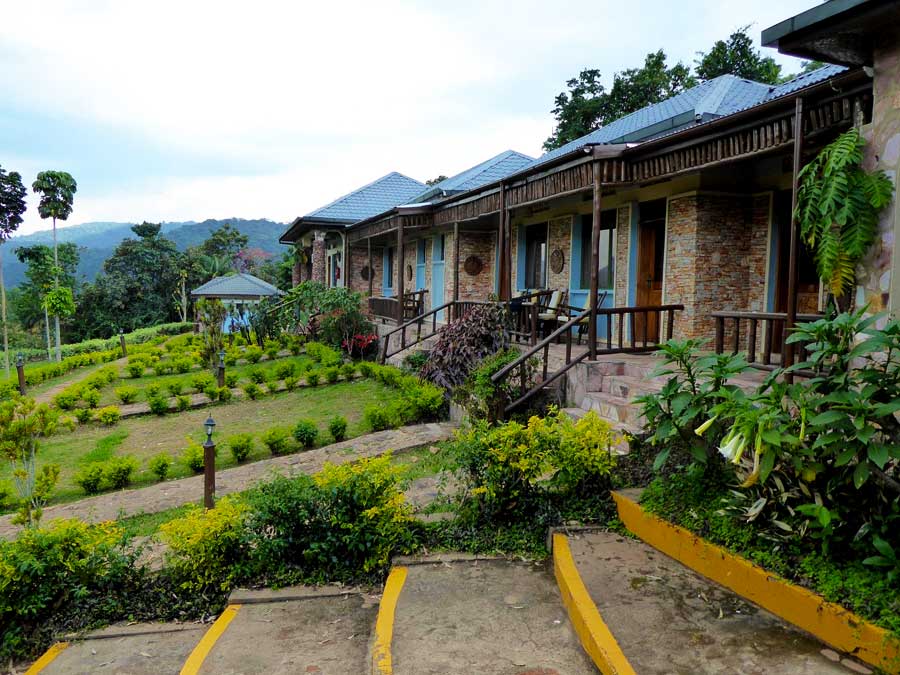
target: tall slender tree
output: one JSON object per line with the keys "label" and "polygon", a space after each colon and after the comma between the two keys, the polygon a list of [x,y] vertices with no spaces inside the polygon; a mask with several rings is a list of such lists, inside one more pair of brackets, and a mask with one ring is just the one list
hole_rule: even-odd
{"label": "tall slender tree", "polygon": [[7,379],[10,374],[10,365],[8,343],[7,308],[6,292],[2,264],[2,244],[6,242],[17,229],[22,222],[22,215],[26,209],[25,197],[26,189],[23,184],[19,173],[14,171],[7,173],[0,165],[0,313],[2,313],[3,339],[3,345],[5,368]]}
{"label": "tall slender tree", "polygon": [[[53,224],[53,244],[55,272],[54,277],[54,298],[44,298],[48,304],[56,307],[71,306],[71,290],[66,294],[60,294],[57,243],[56,220],[67,220],[72,211],[75,191],[77,191],[77,184],[74,178],[66,171],[41,171],[32,185],[33,191],[41,195],[40,203],[38,208],[41,219],[52,218]],[[61,362],[61,349],[59,311],[54,314],[55,324],[56,360]]]}

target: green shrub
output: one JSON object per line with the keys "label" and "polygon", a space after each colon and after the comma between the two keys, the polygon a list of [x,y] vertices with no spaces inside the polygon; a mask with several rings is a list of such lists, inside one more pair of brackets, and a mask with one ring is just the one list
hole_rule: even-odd
{"label": "green shrub", "polygon": [[247,506],[236,497],[225,497],[218,501],[215,509],[205,510],[199,507],[193,507],[186,516],[172,520],[160,526],[161,538],[169,547],[166,558],[167,569],[180,587],[193,593],[201,593],[211,591],[228,591],[239,574],[244,554],[244,523],[247,512]]}
{"label": "green shrub", "polygon": [[347,380],[351,380],[354,376],[356,372],[356,365],[352,362],[348,362],[343,364],[340,368],[340,372],[342,377]]}
{"label": "green shrub", "polygon": [[427,363],[429,355],[427,351],[415,351],[403,358],[402,365],[404,370],[412,374],[418,374],[423,366]]}
{"label": "green shrub", "polygon": [[15,540],[0,542],[0,659],[7,663],[12,659],[35,658],[35,647],[43,649],[48,638],[47,626],[63,625],[85,627],[127,602],[128,593],[135,588],[143,571],[135,562],[135,555],[128,552],[122,530],[110,522],[91,525],[75,520],[57,520],[44,527],[23,529]]}
{"label": "green shrub", "polygon": [[119,387],[114,390],[116,395],[122,404],[130,404],[136,401],[139,394],[139,391],[137,387],[130,385],[125,385],[120,387]]}
{"label": "green shrub", "polygon": [[87,424],[94,420],[94,411],[89,408],[76,408],[74,412],[75,417],[80,424]]}
{"label": "green shrub", "polygon": [[391,415],[387,407],[380,404],[374,404],[365,407],[363,417],[364,423],[370,427],[373,431],[380,431],[388,429],[392,427]]}
{"label": "green shrub", "polygon": [[298,378],[294,376],[287,376],[284,380],[285,387],[287,391],[293,391],[297,388],[298,384]]}
{"label": "green shrub", "polygon": [[226,386],[218,389],[217,392],[217,397],[219,401],[223,402],[227,402],[231,400],[233,395],[231,389]]}
{"label": "green shrub", "polygon": [[[491,377],[505,366],[519,358],[521,354],[517,349],[511,348],[485,358],[470,374],[465,383],[453,391],[453,399],[462,406],[471,418],[483,418],[493,422],[503,418],[506,406],[511,402],[511,394],[518,391],[522,384],[520,371],[515,371],[516,378],[509,378],[498,384],[492,382]],[[531,359],[524,363],[525,373],[525,387],[529,388],[533,385],[536,366],[535,360]]]}
{"label": "green shrub", "polygon": [[97,389],[91,388],[85,388],[82,392],[81,399],[87,404],[89,408],[96,408],[100,401],[101,395]]}
{"label": "green shrub", "polygon": [[104,467],[102,462],[93,462],[83,467],[74,474],[73,480],[77,485],[83,489],[86,494],[91,495],[99,493],[103,489],[104,475]]}
{"label": "green shrub", "polygon": [[103,477],[105,486],[110,489],[122,489],[126,487],[130,484],[132,475],[138,468],[138,464],[136,459],[130,456],[112,457],[104,463],[103,470]]}
{"label": "green shrub", "polygon": [[306,344],[306,353],[315,361],[325,368],[339,365],[341,361],[341,354],[327,345],[317,342],[310,342]]}
{"label": "green shrub", "polygon": [[245,461],[254,447],[254,443],[253,436],[248,433],[234,434],[228,438],[227,443],[234,459],[239,463]]}
{"label": "green shrub", "polygon": [[265,384],[266,391],[271,394],[277,393],[280,389],[280,384],[278,380],[268,380]]}
{"label": "green shrub", "polygon": [[251,382],[243,386],[243,390],[247,397],[251,400],[256,400],[260,398],[263,394],[262,389],[255,383]]}
{"label": "green shrub", "polygon": [[358,364],[358,368],[359,372],[363,377],[368,378],[373,377],[375,371],[374,364],[367,361],[360,361]]}
{"label": "green shrub", "polygon": [[210,401],[216,401],[218,397],[219,389],[214,382],[205,387],[203,393],[208,397]]}
{"label": "green shrub", "polygon": [[340,368],[332,366],[334,367],[324,368],[324,374],[326,379],[328,383],[335,383],[338,381],[340,373]]}
{"label": "green shrub", "polygon": [[148,402],[149,408],[151,412],[157,415],[163,415],[170,411],[168,399],[160,395],[159,395],[149,397]]}
{"label": "green shrub", "polygon": [[173,380],[167,384],[167,389],[172,397],[177,396],[182,394],[184,387],[184,383],[180,380]]}
{"label": "green shrub", "polygon": [[70,410],[74,409],[81,396],[80,388],[68,387],[54,396],[54,405],[61,410]]}
{"label": "green shrub", "polygon": [[314,387],[318,385],[320,380],[320,373],[317,371],[311,371],[306,374],[306,384],[309,386]]}
{"label": "green shrub", "polygon": [[112,405],[101,408],[96,411],[96,419],[102,424],[106,426],[112,426],[119,422],[121,418],[121,410],[116,406]]}
{"label": "green shrub", "polygon": [[147,386],[144,390],[145,395],[148,401],[152,398],[160,395],[162,391],[162,385],[158,382],[154,382]]}
{"label": "green shrub", "polygon": [[258,368],[253,368],[248,371],[248,377],[252,382],[257,384],[261,384],[266,381],[266,373],[262,369],[257,367]]}
{"label": "green shrub", "polygon": [[277,379],[283,380],[296,374],[296,364],[290,360],[277,365],[274,370]]}
{"label": "green shrub", "polygon": [[234,367],[237,363],[238,358],[240,358],[240,352],[233,348],[229,348],[226,352],[224,360],[226,367]]}
{"label": "green shrub", "polygon": [[225,377],[225,383],[227,387],[231,388],[235,388],[237,385],[239,377],[237,373],[231,372],[226,372]]}
{"label": "green shrub", "polygon": [[207,372],[201,372],[193,375],[191,379],[191,385],[197,393],[203,393],[207,387],[215,384],[215,380],[211,374]]}
{"label": "green shrub", "polygon": [[187,358],[180,358],[173,361],[172,365],[174,371],[180,374],[185,374],[191,371],[192,365],[192,361]]}
{"label": "green shrub", "polygon": [[190,442],[184,450],[182,454],[182,462],[190,471],[196,474],[204,472],[204,448],[195,442]]}
{"label": "green shrub", "polygon": [[174,367],[172,363],[168,361],[160,361],[153,366],[154,373],[158,376],[166,375],[173,373]]}
{"label": "green shrub", "polygon": [[272,428],[263,433],[262,440],[264,445],[268,448],[272,455],[280,455],[288,450],[290,438],[290,434],[286,429],[280,428]]}
{"label": "green shrub", "polygon": [[166,453],[159,453],[150,459],[148,466],[149,470],[154,474],[159,481],[164,481],[167,477],[172,464],[172,458]]}
{"label": "green shrub", "polygon": [[254,346],[250,346],[245,349],[244,354],[245,359],[250,363],[255,364],[259,362],[262,358],[263,352],[259,347]]}
{"label": "green shrub", "polygon": [[191,397],[187,395],[180,395],[176,397],[176,409],[181,412],[188,410],[191,406]]}
{"label": "green shrub", "polygon": [[131,378],[140,378],[143,374],[145,370],[146,366],[145,362],[142,361],[138,362],[128,363],[126,366],[126,370]]}
{"label": "green shrub", "polygon": [[348,425],[348,423],[345,417],[339,415],[332,418],[329,422],[329,432],[336,443],[345,439]]}
{"label": "green shrub", "polygon": [[314,421],[310,420],[299,420],[293,430],[293,435],[295,439],[302,446],[306,448],[310,448],[314,446],[318,436],[318,430]]}

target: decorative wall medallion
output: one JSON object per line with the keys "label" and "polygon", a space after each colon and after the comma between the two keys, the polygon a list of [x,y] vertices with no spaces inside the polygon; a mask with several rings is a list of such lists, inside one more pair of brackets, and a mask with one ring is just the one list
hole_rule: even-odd
{"label": "decorative wall medallion", "polygon": [[556,274],[561,273],[564,267],[564,255],[562,249],[556,249],[552,251],[550,258],[550,267],[552,272]]}
{"label": "decorative wall medallion", "polygon": [[363,280],[368,281],[370,276],[370,270],[368,266],[367,265],[362,267],[360,271],[360,275]]}
{"label": "decorative wall medallion", "polygon": [[412,266],[408,263],[406,270],[407,280],[410,281],[413,279],[413,274],[414,274]]}
{"label": "decorative wall medallion", "polygon": [[482,271],[484,266],[482,261],[478,256],[472,255],[467,257],[464,263],[464,271],[471,276],[477,276]]}

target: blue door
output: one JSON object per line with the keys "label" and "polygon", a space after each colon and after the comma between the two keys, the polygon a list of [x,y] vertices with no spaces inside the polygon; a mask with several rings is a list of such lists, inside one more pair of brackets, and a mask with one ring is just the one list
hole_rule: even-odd
{"label": "blue door", "polygon": [[393,285],[394,247],[386,247],[383,252],[383,297],[392,297],[394,294]]}
{"label": "blue door", "polygon": [[[592,215],[588,214],[573,219],[572,246],[569,304],[574,307],[587,309],[590,292],[591,242]],[[598,291],[603,300],[600,307],[607,308],[616,306],[614,299],[616,210],[613,209],[601,212],[600,246],[600,263],[598,273]],[[601,315],[598,319],[598,339],[605,340],[607,333],[607,317]]]}
{"label": "blue door", "polygon": [[[444,288],[445,244],[445,235],[438,235],[432,241],[432,287],[431,291],[432,301],[432,307],[437,307],[445,303]],[[444,320],[444,316],[445,312],[443,310],[436,315],[438,320]]]}
{"label": "blue door", "polygon": [[422,239],[417,242],[416,276],[416,289],[417,291],[425,289],[426,268],[426,240]]}

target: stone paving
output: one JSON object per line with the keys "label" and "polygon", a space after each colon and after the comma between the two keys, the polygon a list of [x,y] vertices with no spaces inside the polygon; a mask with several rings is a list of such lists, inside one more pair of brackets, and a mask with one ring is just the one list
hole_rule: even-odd
{"label": "stone paving", "polygon": [[[380,455],[388,451],[403,452],[434,444],[451,438],[456,427],[453,423],[441,422],[408,426],[397,429],[382,431],[312,450],[263,460],[220,471],[216,475],[216,495],[220,496],[245,490],[257,482],[275,474],[314,473],[320,470],[326,462],[340,463]],[[73,502],[51,506],[44,509],[44,522],[56,518],[75,518],[88,522],[97,522],[141,514],[155,513],[201,499],[203,492],[203,475],[156,483],[146,487],[103,494]],[[11,515],[0,517],[0,538],[10,539],[20,528],[10,523]]]}

